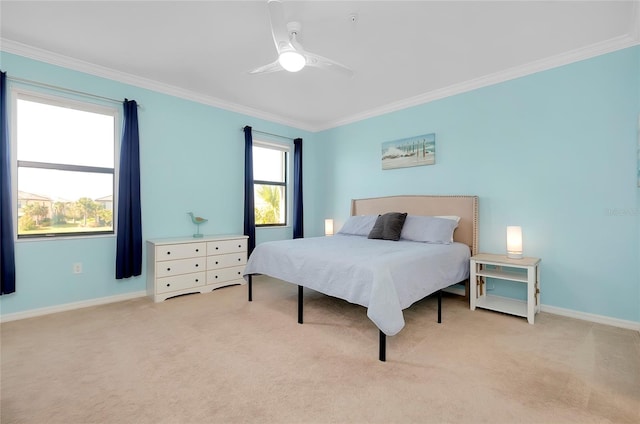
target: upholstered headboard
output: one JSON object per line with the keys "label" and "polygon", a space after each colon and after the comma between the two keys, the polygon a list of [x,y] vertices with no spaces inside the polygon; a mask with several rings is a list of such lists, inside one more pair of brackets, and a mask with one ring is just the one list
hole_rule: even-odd
{"label": "upholstered headboard", "polygon": [[478,197],[462,195],[401,195],[395,196],[361,199],[352,199],[351,215],[361,215],[382,214],[388,212],[406,212],[411,215],[425,215],[429,216],[444,215],[456,215],[461,218],[459,224],[454,233],[454,241],[464,243],[470,247],[472,256],[478,252]]}

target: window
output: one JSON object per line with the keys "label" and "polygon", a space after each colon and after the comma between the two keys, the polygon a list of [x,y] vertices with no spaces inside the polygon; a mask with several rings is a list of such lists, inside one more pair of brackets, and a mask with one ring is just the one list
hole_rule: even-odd
{"label": "window", "polygon": [[67,99],[16,92],[14,98],[14,129],[17,176],[16,180],[17,232],[18,238],[114,234],[113,220],[116,142],[116,109],[81,103]]}
{"label": "window", "polygon": [[287,183],[288,157],[289,147],[280,145],[254,141],[253,152],[254,190],[255,214],[255,220],[256,226],[282,226],[287,225],[287,211],[288,207],[287,194]]}

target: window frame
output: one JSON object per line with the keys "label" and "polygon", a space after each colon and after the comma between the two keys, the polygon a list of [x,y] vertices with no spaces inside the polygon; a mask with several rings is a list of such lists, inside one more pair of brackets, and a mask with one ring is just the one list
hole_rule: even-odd
{"label": "window frame", "polygon": [[[274,150],[282,152],[285,154],[284,161],[284,182],[265,180],[258,180],[254,178],[252,185],[255,194],[255,185],[257,184],[284,187],[285,196],[284,203],[284,223],[268,224],[255,224],[255,228],[284,228],[289,226],[289,222],[291,203],[289,200],[291,197],[291,186],[290,188],[291,175],[290,158],[292,150],[292,146],[291,145],[268,141],[254,139],[252,143],[252,147],[256,147]],[[254,201],[254,220],[255,218],[255,199]],[[253,155],[254,161],[255,166],[255,155]]]}
{"label": "window frame", "polygon": [[[12,203],[14,235],[14,241],[36,241],[89,238],[115,237],[117,230],[117,207],[118,203],[117,192],[119,173],[120,142],[119,137],[122,124],[122,112],[115,105],[105,102],[94,102],[80,96],[66,96],[58,92],[52,93],[25,89],[21,87],[10,87],[11,103],[8,109],[9,115],[11,146],[11,183]],[[113,175],[112,190],[112,229],[108,231],[85,231],[35,234],[19,234],[18,197],[18,171],[20,167],[35,169],[50,169],[64,171],[92,173]],[[82,165],[60,164],[52,162],[22,161],[18,160],[18,136],[17,132],[18,108],[18,100],[25,100],[53,106],[106,115],[113,117],[113,169],[104,167]]]}

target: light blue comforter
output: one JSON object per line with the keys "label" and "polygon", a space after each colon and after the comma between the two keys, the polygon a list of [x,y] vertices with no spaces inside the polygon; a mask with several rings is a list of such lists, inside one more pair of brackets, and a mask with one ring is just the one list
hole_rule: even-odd
{"label": "light blue comforter", "polygon": [[375,240],[364,237],[338,234],[334,236],[296,239],[262,243],[255,248],[249,259],[244,272],[245,279],[249,274],[263,274],[318,291],[368,308],[367,315],[382,332],[390,336],[397,334],[405,325],[402,310],[428,295],[441,289],[457,283],[469,277],[469,247],[462,243],[444,244],[434,244],[406,241]]}

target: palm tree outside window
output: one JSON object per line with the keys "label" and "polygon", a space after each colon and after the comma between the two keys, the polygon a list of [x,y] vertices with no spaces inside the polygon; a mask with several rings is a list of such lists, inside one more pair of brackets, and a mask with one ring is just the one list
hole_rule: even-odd
{"label": "palm tree outside window", "polygon": [[254,140],[253,149],[254,195],[255,227],[278,226],[283,226],[287,225],[288,198],[287,194],[288,188],[288,160],[289,146],[272,143],[268,143]]}

